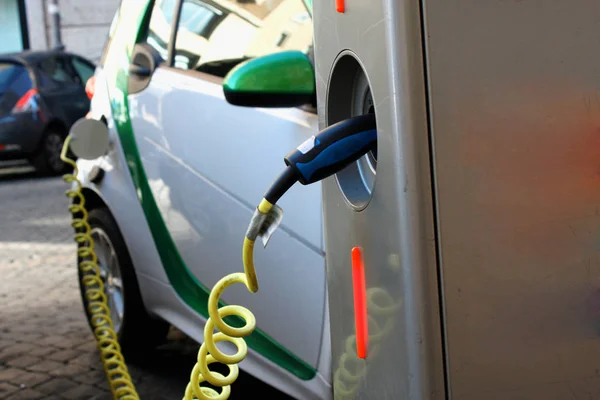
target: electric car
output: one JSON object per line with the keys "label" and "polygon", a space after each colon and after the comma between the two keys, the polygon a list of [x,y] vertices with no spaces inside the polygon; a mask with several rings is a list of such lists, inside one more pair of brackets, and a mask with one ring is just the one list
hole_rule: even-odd
{"label": "electric car", "polygon": [[[314,75],[311,62],[312,42],[311,2],[307,0],[159,0],[153,1],[123,0],[114,18],[102,56],[90,85],[92,98],[89,117],[107,123],[111,142],[106,154],[95,160],[78,159],[78,177],[82,181],[93,237],[105,285],[112,318],[124,351],[141,351],[163,341],[170,324],[202,343],[209,291],[222,276],[242,270],[241,253],[245,230],[266,189],[285,167],[284,156],[318,131],[314,97]],[[257,329],[247,340],[250,355],[239,365],[247,372],[297,399],[326,399],[330,397],[330,353],[320,184],[293,187],[278,203],[284,210],[283,223],[270,239],[267,249],[256,249],[255,258],[260,290],[254,295],[241,285],[229,288],[222,297],[225,303],[247,306],[257,317]],[[223,87],[225,77],[248,60],[265,62],[246,77]]]}

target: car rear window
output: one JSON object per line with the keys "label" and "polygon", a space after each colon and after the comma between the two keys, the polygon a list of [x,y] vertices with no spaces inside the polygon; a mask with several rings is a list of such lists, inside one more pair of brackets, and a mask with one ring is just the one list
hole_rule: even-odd
{"label": "car rear window", "polygon": [[23,66],[19,64],[13,63],[0,62],[0,116],[3,116],[9,113],[12,108],[24,94],[32,88],[32,82],[27,69]]}
{"label": "car rear window", "polygon": [[20,97],[32,88],[32,82],[26,68],[20,64],[12,63],[0,63],[0,93],[5,93],[11,91]]}

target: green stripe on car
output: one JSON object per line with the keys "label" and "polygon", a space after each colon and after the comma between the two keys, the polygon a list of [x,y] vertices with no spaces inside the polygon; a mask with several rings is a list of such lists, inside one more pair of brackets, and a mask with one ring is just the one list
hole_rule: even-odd
{"label": "green stripe on car", "polygon": [[[125,22],[118,27],[113,38],[105,64],[105,69],[113,117],[128,166],[142,207],[162,263],[170,283],[176,292],[185,303],[202,316],[208,319],[208,302],[209,290],[199,282],[186,266],[163,220],[149,186],[138,150],[129,116],[127,95],[129,62],[133,47],[142,34],[139,28],[146,17],[151,2],[123,2],[132,8],[128,10],[122,9],[122,13],[128,13],[121,20]],[[303,380],[311,380],[316,374],[316,370],[275,341],[258,328],[245,339],[248,346],[266,358]],[[241,320],[228,322],[241,325]]]}

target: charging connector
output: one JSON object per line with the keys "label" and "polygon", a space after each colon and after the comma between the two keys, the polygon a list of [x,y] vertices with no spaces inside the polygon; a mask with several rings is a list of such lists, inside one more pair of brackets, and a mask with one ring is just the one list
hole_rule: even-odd
{"label": "charging connector", "polygon": [[282,195],[294,185],[297,181],[304,185],[312,184],[328,177],[338,172],[370,151],[376,151],[377,137],[375,114],[366,114],[339,122],[326,128],[316,135],[312,136],[284,158],[287,167],[275,181],[263,197],[272,204],[276,203]]}
{"label": "charging connector", "polygon": [[295,170],[295,174],[299,182],[306,185],[322,180],[338,172],[370,151],[376,148],[377,136],[375,114],[367,114],[361,116],[350,118],[330,126],[306,141],[285,157],[285,163]]}

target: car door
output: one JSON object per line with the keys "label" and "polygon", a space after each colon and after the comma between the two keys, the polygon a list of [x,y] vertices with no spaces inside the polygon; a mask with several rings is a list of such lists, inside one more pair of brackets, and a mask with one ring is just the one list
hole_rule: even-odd
{"label": "car door", "polygon": [[[225,274],[242,271],[241,247],[245,231],[255,208],[265,191],[285,166],[282,157],[317,131],[316,112],[298,108],[268,109],[236,107],[228,104],[223,97],[222,79],[230,69],[245,59],[287,49],[308,51],[312,43],[311,21],[302,0],[274,0],[269,2],[245,3],[231,1],[183,0],[178,26],[173,26],[175,35],[171,35],[172,9],[173,0],[155,2],[146,36],[134,49],[128,96],[131,122],[144,168],[162,219],[186,269],[175,264],[164,265],[171,284],[187,304],[202,314],[202,305],[195,306],[186,293],[195,285],[204,287],[206,293]],[[261,354],[305,380],[312,377],[318,361],[324,316],[325,294],[325,272],[323,255],[320,186],[293,187],[280,201],[285,213],[282,225],[270,240],[268,249],[256,249],[255,258],[260,289],[255,295],[240,285],[228,289],[222,298],[226,303],[248,306],[256,315],[259,331],[257,340],[249,341],[249,345]]]}
{"label": "car door", "polygon": [[62,53],[58,53],[41,61],[37,69],[40,94],[50,109],[53,116],[60,119],[69,127],[77,120],[85,116],[89,109],[90,103],[81,84],[77,75],[71,66],[68,57]]}

